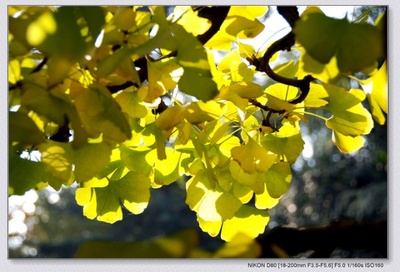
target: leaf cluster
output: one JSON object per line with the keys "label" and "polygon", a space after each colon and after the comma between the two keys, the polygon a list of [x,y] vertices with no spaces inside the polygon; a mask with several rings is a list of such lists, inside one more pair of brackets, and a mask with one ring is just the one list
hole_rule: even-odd
{"label": "leaf cluster", "polygon": [[[134,214],[142,214],[151,199],[150,191],[170,184],[187,175],[186,204],[196,213],[200,228],[212,236],[219,235],[228,242],[240,235],[255,238],[264,231],[269,219],[268,209],[273,208],[290,186],[291,166],[301,154],[304,145],[299,124],[307,121],[307,115],[324,119],[338,148],[346,153],[358,150],[364,143],[363,136],[371,131],[375,121],[382,124],[387,113],[387,85],[386,62],[378,63],[384,57],[381,19],[374,25],[356,23],[329,18],[317,9],[308,9],[297,21],[293,28],[296,44],[290,49],[300,51],[301,57],[296,61],[286,61],[273,68],[273,73],[293,81],[306,77],[308,89],[300,100],[303,89],[299,86],[277,82],[265,88],[256,82],[255,77],[265,74],[247,61],[257,55],[255,49],[244,41],[256,37],[266,26],[258,20],[268,11],[268,7],[225,7],[223,20],[214,15],[217,7],[176,7],[168,17],[163,7],[9,7],[9,194],[22,194],[31,188],[40,189],[50,185],[57,190],[77,182],[76,200],[87,218],[112,223],[123,219],[123,208]],[[336,84],[339,76],[348,78],[362,70],[368,77],[359,81],[361,87],[348,90]],[[318,116],[311,111],[317,108],[324,109],[328,117]],[[372,115],[362,104],[367,96],[371,105]],[[217,50],[225,51],[220,62],[215,60]],[[346,34],[339,39],[335,38],[338,33]]]}

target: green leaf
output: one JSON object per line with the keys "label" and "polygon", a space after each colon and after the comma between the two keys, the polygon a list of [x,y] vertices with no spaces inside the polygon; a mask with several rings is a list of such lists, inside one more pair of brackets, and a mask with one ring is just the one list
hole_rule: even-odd
{"label": "green leaf", "polygon": [[106,143],[102,142],[100,143],[89,143],[82,147],[74,151],[73,155],[73,159],[75,166],[74,172],[76,180],[79,182],[83,182],[88,180],[92,178],[96,175],[103,171],[107,166],[110,161],[111,151],[112,147]]}
{"label": "green leaf", "polygon": [[185,93],[193,96],[203,101],[207,101],[213,99],[218,93],[217,85],[211,78],[211,73],[207,70],[189,67],[185,67],[184,72],[178,83],[179,90]]}
{"label": "green leaf", "polygon": [[279,162],[275,164],[263,175],[269,195],[274,198],[279,198],[289,189],[290,183],[292,177],[291,173],[290,164],[283,162]]}
{"label": "green leaf", "polygon": [[47,141],[46,143],[39,146],[39,150],[41,153],[41,160],[45,167],[46,172],[50,175],[46,177],[46,180],[54,189],[59,190],[62,184],[68,184],[71,177],[72,169],[73,156],[70,144],[66,143],[62,143],[51,141]]}
{"label": "green leaf", "polygon": [[[28,40],[32,45],[37,47],[41,51],[46,53],[50,56],[69,58],[76,61],[83,57],[86,51],[86,45],[84,39],[81,34],[79,27],[77,24],[77,18],[75,14],[77,8],[70,6],[59,7],[53,14],[45,13],[35,21],[31,23],[27,30],[27,34]],[[45,36],[42,43],[37,37],[38,35]]]}
{"label": "green leaf", "polygon": [[13,148],[10,148],[9,155],[9,166],[8,171],[9,185],[9,194],[23,195],[27,190],[38,187],[38,184],[42,182],[44,174],[44,165],[40,162],[31,161],[20,157]]}
{"label": "green leaf", "polygon": [[83,18],[84,18],[89,29],[89,32],[92,37],[93,44],[97,38],[101,31],[105,23],[105,13],[102,7],[96,6],[81,6],[76,8],[81,12]]}
{"label": "green leaf", "polygon": [[378,58],[385,56],[385,40],[382,32],[375,26],[364,23],[357,24],[348,22],[346,18],[342,19],[336,19],[325,16],[323,13],[315,12],[317,13],[308,13],[301,17],[300,21],[297,22],[293,30],[297,39],[306,49],[311,56],[322,63],[329,63],[332,57],[337,58],[337,66],[342,72],[351,74],[362,70],[373,65]]}
{"label": "green leaf", "polygon": [[221,234],[221,238],[226,241],[231,241],[240,233],[244,234],[249,237],[254,239],[260,234],[264,232],[265,228],[268,223],[270,218],[268,213],[264,211],[260,211],[252,207],[247,206],[243,205],[236,213],[234,217],[225,221],[223,224]]}
{"label": "green leaf", "polygon": [[191,34],[185,31],[182,26],[175,24],[171,26],[178,41],[186,41],[177,43],[177,62],[184,68],[184,72],[178,83],[178,86],[181,91],[204,101],[214,98],[218,92],[217,85],[212,79],[207,53],[201,43]]}
{"label": "green leaf", "polygon": [[129,170],[139,172],[149,177],[152,173],[153,167],[153,163],[149,164],[146,159],[147,154],[153,150],[149,148],[140,147],[138,148],[129,148],[124,145],[121,145],[119,149],[120,149],[121,153],[121,159],[122,161]]}
{"label": "green leaf", "polygon": [[146,116],[147,114],[147,109],[145,106],[140,103],[143,101],[141,101],[137,92],[131,92],[125,91],[118,94],[115,98],[116,102],[120,105],[122,111],[127,113],[129,117],[134,119],[137,118],[142,118]]}
{"label": "green leaf", "polygon": [[[92,188],[88,187],[78,188],[76,195],[76,199],[78,204],[84,207],[84,215],[91,219],[97,218],[97,220],[109,223],[115,223],[115,222],[123,219],[121,204],[131,212],[135,214],[141,214],[147,206],[150,196],[150,179],[146,176],[137,172],[130,171],[125,176],[118,180],[114,181],[110,181],[108,185],[104,187],[98,187]],[[85,186],[89,185],[87,182]]]}
{"label": "green leaf", "polygon": [[31,118],[30,119],[27,115],[20,112],[9,112],[8,116],[9,118],[8,123],[9,121],[9,140],[12,144],[12,142],[17,142],[23,144],[32,145],[36,145],[45,142],[46,140],[43,134],[36,125]]}
{"label": "green leaf", "polygon": [[119,106],[105,87],[98,85],[94,85],[80,95],[75,100],[75,105],[83,125],[92,138],[96,138],[103,134],[103,139],[107,138],[118,142],[122,142],[132,137],[131,130],[127,120],[123,113],[121,111]]}
{"label": "green leaf", "polygon": [[278,132],[274,133],[268,134],[261,138],[261,144],[265,149],[270,151],[282,157],[287,161],[291,163],[295,163],[302,151],[304,146],[304,142],[302,138],[298,127],[293,127],[289,122],[285,122]]}
{"label": "green leaf", "polygon": [[326,121],[326,126],[346,136],[357,136],[369,133],[373,127],[373,121],[370,113],[363,106],[361,102],[366,98],[364,92],[358,89],[352,89],[348,91],[342,88],[331,85],[323,84],[323,85],[329,96],[329,102],[328,108],[333,115],[333,116]]}

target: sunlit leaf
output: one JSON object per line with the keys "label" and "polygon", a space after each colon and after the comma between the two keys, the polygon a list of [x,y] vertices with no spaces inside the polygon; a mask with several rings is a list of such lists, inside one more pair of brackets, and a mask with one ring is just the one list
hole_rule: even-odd
{"label": "sunlit leaf", "polygon": [[178,18],[177,23],[183,26],[187,32],[192,34],[195,36],[202,34],[208,30],[209,29],[211,25],[208,19],[204,18],[198,16],[198,11],[193,11],[192,7],[188,6],[176,6],[173,13],[174,17]]}
{"label": "sunlit leaf", "polygon": [[176,87],[179,77],[183,74],[179,66],[173,58],[169,58],[158,61],[152,62],[147,62],[148,76],[149,87],[148,88],[148,92],[144,100],[146,102],[151,102],[170,91],[172,91]]}
{"label": "sunlit leaf", "polygon": [[388,114],[388,81],[387,66],[386,60],[375,75],[366,80],[360,81],[363,89],[367,94],[367,97],[372,111],[372,115],[375,121],[379,124],[383,125],[386,120],[384,113]]}
{"label": "sunlit leaf", "polygon": [[373,121],[370,113],[365,109],[361,103],[365,98],[364,92],[358,89],[353,89],[347,92],[345,89],[331,85],[324,84],[325,89],[329,95],[329,102],[328,108],[333,115],[326,123],[326,126],[342,134],[349,136],[356,136],[369,133],[373,126]]}
{"label": "sunlit leaf", "polygon": [[265,187],[263,192],[258,194],[256,192],[255,197],[255,207],[258,209],[270,209],[274,207],[278,204],[279,200],[279,198],[275,198],[271,197],[267,189],[267,185],[265,183]]}
{"label": "sunlit leaf", "polygon": [[265,135],[261,140],[261,144],[265,149],[270,151],[282,157],[286,160],[291,163],[295,163],[302,151],[304,146],[304,142],[302,138],[298,127],[293,127],[289,122],[285,122],[278,132],[273,133]]}
{"label": "sunlit leaf", "polygon": [[251,174],[256,172],[264,172],[268,170],[275,161],[276,157],[276,154],[270,153],[251,138],[250,137],[247,144],[237,147],[232,148],[231,153],[234,160],[238,162],[242,169],[247,173]]}
{"label": "sunlit leaf", "polygon": [[264,232],[265,228],[269,221],[269,214],[264,211],[260,211],[252,207],[244,205],[236,212],[234,218],[226,220],[223,224],[221,234],[221,238],[226,241],[231,241],[236,236],[240,233],[244,234],[251,238],[256,238],[260,234]]}
{"label": "sunlit leaf", "polygon": [[333,131],[332,138],[333,141],[340,151],[344,153],[350,153],[358,150],[364,146],[365,140],[363,136],[347,136],[340,133],[336,131]]}
{"label": "sunlit leaf", "polygon": [[46,143],[39,146],[39,150],[41,153],[41,161],[45,166],[45,170],[48,171],[51,176],[56,179],[59,180],[58,184],[53,184],[49,182],[54,188],[58,190],[62,183],[67,183],[71,176],[72,166],[73,157],[71,147],[69,144],[64,143],[60,143],[52,141],[47,141]]}
{"label": "sunlit leaf", "polygon": [[318,108],[324,106],[328,104],[327,97],[328,99],[328,94],[324,88],[319,84],[310,83],[310,90],[305,100],[304,101],[304,106],[308,108]]}
{"label": "sunlit leaf", "polygon": [[229,51],[232,48],[230,43],[236,41],[237,37],[242,38],[252,38],[256,36],[264,29],[264,25],[255,18],[260,16],[269,9],[265,6],[262,7],[258,6],[253,6],[248,9],[241,6],[232,6],[229,11],[227,17],[221,26],[219,31],[206,43],[206,46],[210,48]]}
{"label": "sunlit leaf", "polygon": [[291,173],[290,164],[283,162],[279,162],[271,166],[271,167],[267,172],[263,174],[263,178],[267,187],[268,193],[271,197],[276,198],[280,198],[289,188],[290,182],[292,177]]}

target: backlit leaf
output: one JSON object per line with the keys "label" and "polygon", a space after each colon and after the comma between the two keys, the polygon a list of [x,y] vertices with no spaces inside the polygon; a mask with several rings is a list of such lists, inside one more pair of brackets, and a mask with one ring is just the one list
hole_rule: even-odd
{"label": "backlit leaf", "polygon": [[267,171],[270,166],[274,163],[276,158],[276,154],[270,153],[251,138],[250,137],[248,143],[244,145],[232,148],[231,153],[234,160],[238,162],[242,169],[247,173],[251,174],[256,172],[263,172]]}
{"label": "backlit leaf", "polygon": [[252,207],[247,206],[243,205],[236,213],[234,217],[225,221],[223,224],[221,234],[221,238],[226,241],[231,241],[236,236],[241,233],[246,235],[251,238],[256,238],[260,234],[264,232],[265,228],[269,221],[269,214],[264,211],[260,211]]}
{"label": "backlit leaf", "polygon": [[347,92],[345,89],[331,85],[323,85],[329,96],[329,102],[328,108],[333,115],[326,123],[327,127],[347,136],[356,136],[369,133],[373,126],[373,121],[370,113],[365,109],[361,103],[365,98],[365,93],[358,89],[353,89]]}
{"label": "backlit leaf", "polygon": [[332,138],[333,141],[340,151],[344,153],[350,153],[358,150],[364,146],[365,140],[363,136],[347,136],[340,133],[336,131],[333,131]]}
{"label": "backlit leaf", "polygon": [[289,122],[285,122],[278,132],[273,133],[265,135],[261,140],[261,145],[266,149],[282,157],[286,160],[291,163],[295,163],[302,151],[304,146],[304,142],[302,138],[300,133],[299,128],[293,127]]}

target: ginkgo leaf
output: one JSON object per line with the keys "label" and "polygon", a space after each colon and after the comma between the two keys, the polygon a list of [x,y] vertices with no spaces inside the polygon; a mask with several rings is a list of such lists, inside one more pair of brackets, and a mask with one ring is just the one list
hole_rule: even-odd
{"label": "ginkgo leaf", "polygon": [[232,217],[242,204],[235,196],[227,192],[222,191],[219,187],[214,188],[208,177],[206,172],[201,170],[197,174],[195,177],[189,180],[186,187],[187,193],[186,202],[192,210],[196,211],[199,218],[203,219],[205,221],[217,222],[218,221],[223,221]]}
{"label": "ginkgo leaf", "polygon": [[44,165],[40,162],[33,161],[21,158],[15,151],[13,148],[10,148],[9,155],[9,160],[8,177],[9,181],[8,185],[9,189],[9,194],[23,195],[27,191],[33,188],[36,188],[39,183],[42,182],[45,172]]}
{"label": "ginkgo leaf", "polygon": [[[84,215],[91,219],[97,218],[97,220],[109,223],[115,223],[115,222],[123,219],[121,204],[131,212],[135,214],[141,214],[147,206],[150,196],[150,179],[146,176],[137,172],[131,171],[119,180],[111,181],[106,187],[94,187],[96,188],[86,187],[78,188],[76,194],[76,200],[78,204],[84,207]],[[85,184],[86,186],[90,184]]]}
{"label": "ginkgo leaf", "polygon": [[266,149],[282,157],[286,160],[291,163],[295,163],[302,151],[304,146],[304,142],[301,136],[300,131],[298,127],[293,127],[289,122],[284,122],[282,127],[277,132],[265,135],[261,140],[261,145]]}
{"label": "ginkgo leaf", "polygon": [[120,105],[122,111],[128,113],[129,117],[132,118],[142,118],[146,116],[147,114],[147,110],[145,106],[141,104],[141,101],[137,92],[129,92],[125,91],[118,94],[115,98],[116,102]]}
{"label": "ginkgo leaf", "polygon": [[377,73],[372,76],[366,80],[359,80],[362,86],[363,90],[367,93],[367,97],[372,111],[372,115],[375,121],[379,124],[383,125],[386,121],[384,113],[388,114],[388,84],[387,65],[385,61],[380,68]]}
{"label": "ginkgo leaf", "polygon": [[75,165],[74,173],[77,181],[80,182],[86,181],[90,179],[96,175],[104,170],[108,164],[110,160],[111,151],[112,147],[107,144],[102,142],[100,143],[90,143],[78,149],[73,151],[73,161]]}
{"label": "ginkgo leaf", "polygon": [[205,32],[209,29],[211,25],[208,19],[204,18],[198,16],[198,11],[194,11],[192,7],[188,6],[176,6],[174,9],[173,15],[178,18],[177,22],[180,26],[181,24],[187,32],[192,34],[195,36],[197,36],[204,33]]}
{"label": "ginkgo leaf", "polygon": [[278,162],[270,167],[268,171],[263,174],[263,178],[265,182],[269,195],[274,198],[280,198],[289,188],[290,182],[292,177],[291,173],[290,164],[285,162]]}
{"label": "ginkgo leaf", "polygon": [[242,38],[252,38],[256,36],[264,29],[264,25],[259,21],[255,18],[268,11],[268,7],[255,6],[250,9],[245,9],[246,12],[242,12],[244,11],[243,7],[239,6],[232,6],[229,11],[227,17],[221,26],[219,31],[206,43],[206,47],[213,49],[216,49],[229,51],[231,48],[231,42],[236,41],[237,37]]}
{"label": "ginkgo leaf", "polygon": [[146,96],[143,100],[150,103],[154,101],[157,98],[161,96],[174,89],[176,86],[179,78],[183,73],[182,69],[173,58],[166,58],[159,61],[151,62],[147,62],[148,76],[148,81],[149,83],[148,88],[148,92]]}
{"label": "ginkgo leaf", "polygon": [[304,106],[308,108],[318,108],[324,106],[328,104],[327,97],[328,99],[328,94],[324,88],[320,84],[310,83],[310,89],[308,94],[304,101]]}
{"label": "ginkgo leaf", "polygon": [[46,141],[46,140],[43,134],[32,120],[32,119],[25,114],[18,112],[14,112],[10,111],[8,115],[9,121],[8,119],[9,125],[9,140],[11,143],[16,142],[23,144],[29,144],[34,145],[42,143]]}
{"label": "ginkgo leaf", "polygon": [[276,206],[279,202],[279,198],[275,198],[271,197],[267,189],[267,185],[265,183],[264,185],[265,187],[263,192],[259,194],[255,194],[255,207],[258,209],[270,209]]}
{"label": "ginkgo leaf", "polygon": [[119,149],[120,149],[121,155],[121,159],[124,164],[128,169],[132,171],[136,171],[145,175],[149,177],[152,172],[153,168],[153,163],[149,164],[146,159],[147,154],[151,151],[152,151],[152,149],[144,147],[136,148],[129,148],[124,145],[121,145]]}
{"label": "ginkgo leaf", "polygon": [[[58,186],[61,186],[62,183],[66,183],[71,177],[72,166],[73,156],[70,144],[64,143],[60,143],[52,141],[47,141],[47,142],[39,146],[39,150],[41,153],[41,161],[45,165],[45,169],[49,172],[51,176],[59,180],[60,181]],[[58,190],[60,188],[54,188]]]}
{"label": "ginkgo leaf", "polygon": [[328,108],[333,115],[333,116],[326,121],[327,127],[347,136],[356,136],[369,133],[373,127],[373,121],[370,113],[363,106],[361,102],[366,98],[364,92],[358,89],[352,89],[348,91],[342,88],[331,85],[324,84],[323,86],[329,95],[329,102]]}
{"label": "ginkgo leaf", "polygon": [[124,141],[132,136],[130,127],[125,116],[121,111],[119,106],[110,93],[104,86],[96,85],[90,88],[75,99],[76,108],[83,124],[87,132],[94,138],[96,138],[103,134],[103,138],[108,138],[120,142]]}
{"label": "ginkgo leaf", "polygon": [[164,130],[169,130],[171,129],[178,124],[183,121],[184,117],[183,113],[185,112],[185,108],[179,105],[174,105],[176,106],[169,107],[164,111],[160,114],[160,115],[156,120],[155,124],[159,129]]}
{"label": "ginkgo leaf", "polygon": [[336,131],[333,131],[332,135],[332,139],[333,143],[337,146],[340,151],[344,153],[350,153],[358,150],[364,146],[365,140],[363,136],[347,136],[340,133]]}
{"label": "ginkgo leaf", "polygon": [[197,217],[197,220],[202,231],[207,233],[212,237],[216,237],[220,232],[222,226],[222,222],[220,221],[207,221],[199,217]]}
{"label": "ginkgo leaf", "polygon": [[226,241],[230,241],[241,232],[251,238],[256,238],[260,234],[264,232],[265,228],[269,221],[269,215],[266,211],[261,211],[249,206],[243,205],[236,213],[234,217],[225,221],[223,224],[221,232],[221,238]]}
{"label": "ginkgo leaf", "polygon": [[264,172],[268,170],[276,160],[276,154],[269,152],[261,146],[250,137],[247,144],[232,148],[231,153],[234,160],[238,162],[242,169],[247,173],[252,174],[256,172]]}
{"label": "ginkgo leaf", "polygon": [[250,174],[244,171],[237,161],[231,161],[229,168],[232,176],[240,185],[249,187],[252,190],[257,193],[261,193],[264,189],[264,185],[263,181],[258,174],[259,173],[254,173]]}
{"label": "ginkgo leaf", "polygon": [[125,176],[120,179],[116,181],[112,181],[110,184],[115,195],[121,200],[124,207],[128,210],[134,214],[139,214],[143,212],[147,206],[150,198],[150,181],[149,177],[142,174],[138,172],[130,171]]}
{"label": "ginkgo leaf", "polygon": [[297,39],[306,49],[311,56],[320,62],[325,64],[329,62],[333,56],[336,56],[338,68],[344,73],[352,73],[360,71],[374,64],[377,59],[385,55],[384,50],[385,45],[383,34],[377,27],[366,23],[359,23],[359,24],[348,22],[346,18],[340,19],[331,18],[320,12],[312,12],[304,15],[296,24],[293,30]]}
{"label": "ginkgo leaf", "polygon": [[298,70],[299,64],[299,62],[295,62],[292,60],[277,66],[273,69],[275,73],[283,77],[289,78],[293,78],[296,74]]}

